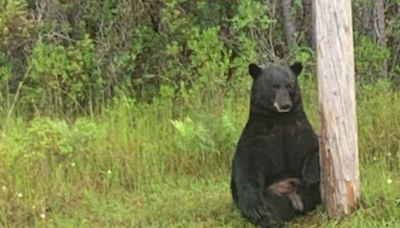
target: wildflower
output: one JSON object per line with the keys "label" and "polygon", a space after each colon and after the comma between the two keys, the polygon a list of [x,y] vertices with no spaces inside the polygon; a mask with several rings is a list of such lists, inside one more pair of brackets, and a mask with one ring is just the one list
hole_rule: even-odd
{"label": "wildflower", "polygon": [[5,191],[7,191],[7,187],[6,186],[2,186],[2,190]]}
{"label": "wildflower", "polygon": [[18,193],[17,196],[18,198],[22,198],[23,196],[23,194],[22,193]]}
{"label": "wildflower", "polygon": [[374,155],[373,160],[376,161],[377,159],[376,155],[375,157]]}
{"label": "wildflower", "polygon": [[391,157],[391,153],[390,152],[386,155],[389,157]]}
{"label": "wildflower", "polygon": [[387,181],[388,184],[392,184],[393,180],[389,178]]}
{"label": "wildflower", "polygon": [[35,210],[36,208],[35,204],[34,206],[33,204],[32,209]]}
{"label": "wildflower", "polygon": [[46,217],[45,213],[41,213],[40,216],[42,219],[45,219]]}
{"label": "wildflower", "polygon": [[75,167],[76,166],[75,162],[72,162],[71,165],[73,167]]}
{"label": "wildflower", "polygon": [[110,171],[109,169],[107,172],[108,175],[111,175],[112,173],[111,169]]}

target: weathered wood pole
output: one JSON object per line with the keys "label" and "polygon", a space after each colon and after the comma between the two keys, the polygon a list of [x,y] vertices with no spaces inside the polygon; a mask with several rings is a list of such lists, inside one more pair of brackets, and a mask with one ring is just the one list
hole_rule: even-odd
{"label": "weathered wood pole", "polygon": [[351,0],[314,0],[317,59],[320,115],[321,115],[321,136],[320,149],[321,171],[321,186],[323,203],[329,215],[335,217],[340,217],[350,213],[359,206],[360,190],[356,110],[354,64]]}

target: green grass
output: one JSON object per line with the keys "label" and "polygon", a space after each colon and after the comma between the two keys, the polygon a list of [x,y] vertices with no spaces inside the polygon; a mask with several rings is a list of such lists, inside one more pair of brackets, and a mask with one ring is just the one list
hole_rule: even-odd
{"label": "green grass", "polygon": [[[93,117],[80,117],[73,121],[38,116],[28,122],[20,116],[11,116],[6,123],[4,117],[0,123],[3,130],[0,139],[0,227],[254,227],[244,220],[232,203],[229,187],[230,165],[235,145],[248,114],[248,96],[244,93],[233,96],[220,96],[210,99],[195,95],[179,99],[164,98],[145,104],[122,98],[117,100],[103,112]],[[290,223],[290,227],[397,227],[400,222],[400,167],[400,93],[391,92],[387,83],[380,82],[373,86],[358,87],[358,106],[359,142],[362,180],[362,203],[360,209],[344,219],[330,219],[320,207],[309,215],[301,217]],[[315,85],[302,80],[303,87],[308,87],[304,92],[306,109],[313,124],[318,129]]]}

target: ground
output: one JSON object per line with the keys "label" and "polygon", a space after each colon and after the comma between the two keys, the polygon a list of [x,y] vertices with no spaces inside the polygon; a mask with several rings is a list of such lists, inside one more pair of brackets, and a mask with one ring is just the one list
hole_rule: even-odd
{"label": "ground", "polygon": [[[153,183],[143,187],[139,192],[120,189],[110,189],[101,193],[82,190],[79,195],[60,194],[55,201],[61,200],[66,203],[65,207],[57,206],[48,212],[48,217],[43,218],[39,215],[36,221],[36,227],[87,227],[105,227],[109,226],[120,227],[254,227],[241,217],[238,210],[233,206],[229,189],[229,178],[208,177],[196,178],[184,176],[178,178],[170,177],[163,183]],[[357,212],[342,220],[329,219],[320,207],[309,215],[301,217],[289,223],[289,227],[347,227],[351,228],[386,227],[397,227],[400,220],[400,194],[397,190],[400,186],[400,181],[396,179],[389,179],[395,177],[395,173],[383,170],[384,166],[378,161],[367,169],[363,169],[363,206]],[[380,178],[382,174],[387,178]]]}

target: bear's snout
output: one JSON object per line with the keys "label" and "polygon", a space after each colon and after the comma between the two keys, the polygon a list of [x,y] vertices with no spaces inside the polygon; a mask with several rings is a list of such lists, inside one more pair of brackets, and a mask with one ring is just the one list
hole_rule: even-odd
{"label": "bear's snout", "polygon": [[291,110],[292,106],[290,103],[280,104],[277,102],[276,103],[275,101],[274,106],[279,113],[283,113],[288,112]]}
{"label": "bear's snout", "polygon": [[279,89],[276,93],[274,104],[273,104],[277,111],[277,112],[282,113],[288,112],[291,111],[293,105],[288,91],[284,89]]}
{"label": "bear's snout", "polygon": [[279,108],[278,111],[283,112],[285,112],[290,111],[291,107],[291,104],[284,104],[280,106],[280,110]]}

